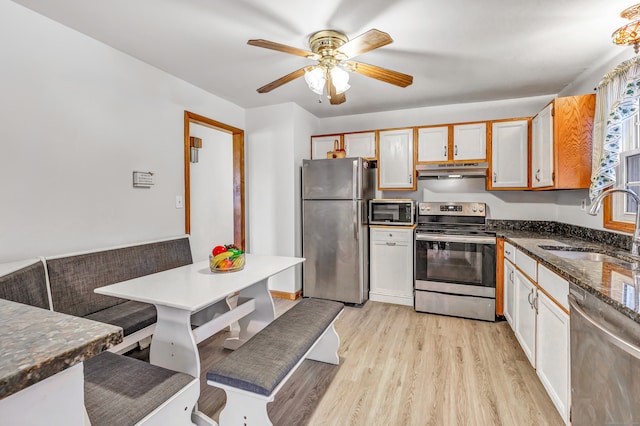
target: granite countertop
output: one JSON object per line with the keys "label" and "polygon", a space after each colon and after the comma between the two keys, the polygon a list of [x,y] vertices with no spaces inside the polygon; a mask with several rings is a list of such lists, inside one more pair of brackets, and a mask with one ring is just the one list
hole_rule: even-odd
{"label": "granite countertop", "polygon": [[[597,297],[636,322],[640,323],[640,307],[634,294],[634,275],[632,271],[635,263],[640,267],[640,257],[631,256],[628,251],[618,248],[614,245],[598,242],[593,242],[579,238],[561,234],[531,231],[497,230],[497,236],[503,238],[520,250],[565,279]],[[602,261],[572,259],[556,255],[540,247],[541,246],[570,246],[577,250],[604,253],[615,258],[606,258]]]}
{"label": "granite countertop", "polygon": [[106,349],[123,341],[122,328],[106,324],[0,299],[0,355],[0,399],[4,398],[102,352]]}

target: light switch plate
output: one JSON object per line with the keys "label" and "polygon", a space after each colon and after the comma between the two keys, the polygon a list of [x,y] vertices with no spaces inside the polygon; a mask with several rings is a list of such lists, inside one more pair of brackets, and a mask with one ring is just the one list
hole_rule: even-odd
{"label": "light switch plate", "polygon": [[175,205],[176,209],[180,209],[183,208],[184,204],[183,202],[183,198],[181,195],[177,195],[175,199]]}

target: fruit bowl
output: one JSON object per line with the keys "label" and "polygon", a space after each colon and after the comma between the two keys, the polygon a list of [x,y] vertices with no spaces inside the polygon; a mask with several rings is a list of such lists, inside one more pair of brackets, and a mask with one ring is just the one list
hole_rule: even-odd
{"label": "fruit bowl", "polygon": [[230,248],[224,251],[214,250],[215,256],[213,253],[209,255],[209,261],[211,272],[235,272],[243,269],[245,265],[245,255],[240,249]]}

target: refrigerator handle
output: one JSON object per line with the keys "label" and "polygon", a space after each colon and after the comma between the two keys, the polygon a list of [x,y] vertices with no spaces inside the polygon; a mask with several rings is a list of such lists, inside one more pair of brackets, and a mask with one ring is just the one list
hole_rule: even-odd
{"label": "refrigerator handle", "polygon": [[359,217],[360,213],[358,207],[358,201],[354,197],[353,202],[353,225],[354,237],[357,241],[358,239],[358,227]]}
{"label": "refrigerator handle", "polygon": [[352,164],[352,198],[354,201],[358,199],[359,188],[360,184],[359,179],[359,173],[358,163],[359,163],[357,159],[355,159]]}

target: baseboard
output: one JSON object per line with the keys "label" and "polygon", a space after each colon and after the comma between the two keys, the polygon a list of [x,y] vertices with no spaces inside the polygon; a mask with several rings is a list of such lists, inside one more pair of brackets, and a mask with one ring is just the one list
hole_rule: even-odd
{"label": "baseboard", "polygon": [[272,297],[277,298],[291,300],[296,300],[300,298],[301,298],[302,291],[300,290],[294,293],[282,292],[280,291],[270,290]]}
{"label": "baseboard", "polygon": [[370,291],[369,296],[369,300],[373,301],[380,302],[410,306],[414,305],[413,295],[402,295],[382,293],[374,292]]}

